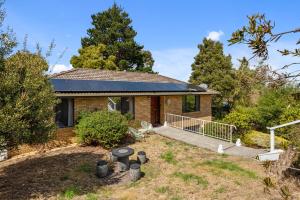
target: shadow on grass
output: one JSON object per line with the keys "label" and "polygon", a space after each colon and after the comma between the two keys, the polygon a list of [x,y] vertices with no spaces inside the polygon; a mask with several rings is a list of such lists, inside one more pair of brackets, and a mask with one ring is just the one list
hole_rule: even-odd
{"label": "shadow on grass", "polygon": [[61,154],[44,157],[32,158],[15,163],[0,169],[0,199],[29,199],[41,197],[44,199],[55,196],[59,196],[67,198],[66,193],[71,188],[76,188],[76,195],[81,195],[94,192],[100,187],[104,185],[116,184],[122,181],[122,177],[117,175],[112,174],[106,178],[100,179],[95,175],[96,171],[96,162],[104,157],[103,154],[91,152],[74,152],[66,154]]}

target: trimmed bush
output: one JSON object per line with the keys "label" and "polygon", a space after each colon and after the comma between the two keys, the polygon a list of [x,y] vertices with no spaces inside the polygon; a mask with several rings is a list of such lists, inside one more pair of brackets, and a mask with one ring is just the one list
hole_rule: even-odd
{"label": "trimmed bush", "polygon": [[237,107],[237,108],[227,115],[226,116],[223,120],[223,122],[234,125],[238,128],[237,129],[238,133],[242,133],[246,132],[250,130],[254,127],[255,121],[257,116],[256,109],[252,107]]}
{"label": "trimmed bush", "polygon": [[[252,130],[243,135],[242,141],[248,146],[255,146],[259,147],[268,148],[270,147],[270,135],[262,132]],[[286,148],[288,143],[289,142],[285,139],[281,137],[277,136],[275,136],[275,146],[277,147]]]}
{"label": "trimmed bush", "polygon": [[81,118],[76,126],[75,132],[81,142],[87,144],[99,144],[105,148],[109,148],[117,146],[126,135],[128,130],[128,122],[126,118],[118,112],[100,111],[96,111],[98,112],[85,113]]}

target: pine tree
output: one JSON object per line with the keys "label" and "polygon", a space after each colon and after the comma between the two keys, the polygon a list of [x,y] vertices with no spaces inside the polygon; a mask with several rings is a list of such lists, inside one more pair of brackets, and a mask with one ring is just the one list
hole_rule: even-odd
{"label": "pine tree", "polygon": [[251,95],[253,94],[255,87],[256,83],[255,78],[255,71],[250,69],[248,60],[244,57],[241,59],[239,59],[240,64],[239,68],[235,71],[235,89],[233,95],[234,104],[237,105],[241,105],[246,106],[250,104],[251,104]]}
{"label": "pine tree", "polygon": [[112,7],[105,11],[92,15],[92,23],[93,27],[87,30],[88,36],[81,39],[81,43],[83,49],[92,45],[97,46],[103,43],[106,47],[106,51],[104,53],[105,59],[111,56],[115,56],[115,63],[118,70],[141,71],[152,72],[153,60],[151,53],[148,51],[143,50],[143,46],[138,44],[134,39],[137,33],[131,25],[132,21],[127,13],[121,8],[115,4]]}
{"label": "pine tree", "polygon": [[229,54],[228,56],[224,55],[222,43],[204,38],[202,44],[198,44],[199,52],[194,59],[196,59],[192,65],[192,73],[189,82],[193,84],[207,84],[209,88],[216,90],[221,94],[214,99],[214,107],[221,107],[225,101],[231,106],[232,102],[232,94],[234,87],[234,75],[231,61],[231,57]]}

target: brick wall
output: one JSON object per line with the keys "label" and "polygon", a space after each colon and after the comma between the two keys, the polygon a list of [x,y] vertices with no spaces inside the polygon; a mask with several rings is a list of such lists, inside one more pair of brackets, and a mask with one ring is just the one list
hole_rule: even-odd
{"label": "brick wall", "polygon": [[182,96],[165,96],[161,97],[161,104],[164,103],[161,106],[161,125],[164,121],[164,115],[165,113],[169,113],[187,116],[195,118],[199,118],[207,120],[211,120],[212,119],[211,112],[211,105],[212,95],[200,95],[200,111],[194,112],[183,113],[182,110]]}
{"label": "brick wall", "polygon": [[[174,96],[160,96],[160,121],[162,125],[164,123],[165,113],[169,113],[187,116],[196,118],[200,118],[208,120],[211,120],[211,103],[212,95],[200,95],[200,111],[196,112],[182,113],[182,96],[178,95]],[[74,119],[77,120],[78,114],[82,111],[91,111],[107,109],[107,97],[74,97]],[[135,119],[144,121],[151,122],[151,96],[135,96]]]}
{"label": "brick wall", "polygon": [[135,99],[135,119],[138,120],[150,122],[151,120],[151,98],[148,96],[136,96]]}
{"label": "brick wall", "polygon": [[108,101],[107,102],[107,97],[75,97],[74,100],[74,118],[76,122],[76,120],[78,116],[81,111],[93,111],[107,109],[107,105]]}

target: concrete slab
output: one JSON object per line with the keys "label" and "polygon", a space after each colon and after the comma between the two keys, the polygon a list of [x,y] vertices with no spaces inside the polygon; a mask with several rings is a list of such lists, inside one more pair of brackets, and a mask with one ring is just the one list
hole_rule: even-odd
{"label": "concrete slab", "polygon": [[190,132],[170,127],[160,126],[162,127],[157,127],[153,129],[157,134],[173,139],[187,143],[196,146],[203,148],[204,148],[217,152],[218,147],[221,143],[223,146],[225,155],[226,154],[240,156],[251,158],[254,158],[259,154],[267,152],[266,150],[262,149],[255,149],[247,147],[242,146],[238,147],[233,143],[228,142],[213,138]]}

